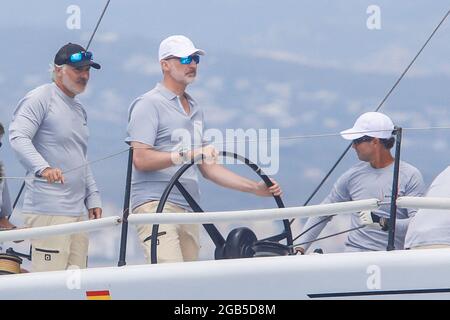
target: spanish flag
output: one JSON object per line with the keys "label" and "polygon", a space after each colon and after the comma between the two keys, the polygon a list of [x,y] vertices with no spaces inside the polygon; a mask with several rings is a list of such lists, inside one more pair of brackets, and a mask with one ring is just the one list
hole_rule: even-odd
{"label": "spanish flag", "polygon": [[86,296],[88,300],[111,300],[111,296],[109,290],[106,290],[102,291],[88,291],[86,292]]}

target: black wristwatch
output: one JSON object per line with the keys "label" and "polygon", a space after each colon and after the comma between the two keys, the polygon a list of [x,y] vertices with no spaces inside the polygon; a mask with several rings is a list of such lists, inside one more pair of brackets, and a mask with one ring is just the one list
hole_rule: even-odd
{"label": "black wristwatch", "polygon": [[380,217],[380,219],[379,223],[382,228],[383,231],[388,231],[389,229],[389,221],[390,219],[388,218]]}
{"label": "black wristwatch", "polygon": [[372,213],[371,212],[372,221],[379,224],[382,228],[383,231],[388,231],[389,229],[389,218],[381,217]]}

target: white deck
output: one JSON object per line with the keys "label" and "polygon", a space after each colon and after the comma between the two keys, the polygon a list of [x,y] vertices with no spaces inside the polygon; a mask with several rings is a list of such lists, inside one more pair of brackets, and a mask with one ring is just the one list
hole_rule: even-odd
{"label": "white deck", "polygon": [[313,299],[321,298],[372,299],[450,299],[450,249],[434,249],[428,250],[353,253],[257,258],[214,261],[207,261],[88,269],[79,271],[75,270],[2,276],[0,283],[0,299],[86,299],[86,291],[108,290],[112,299]]}

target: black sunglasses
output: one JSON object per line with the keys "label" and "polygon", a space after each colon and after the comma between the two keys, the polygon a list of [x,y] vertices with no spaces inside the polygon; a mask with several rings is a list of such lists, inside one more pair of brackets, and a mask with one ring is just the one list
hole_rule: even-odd
{"label": "black sunglasses", "polygon": [[356,145],[360,144],[364,142],[369,142],[373,140],[375,138],[368,136],[364,136],[357,139],[355,139],[351,142]]}

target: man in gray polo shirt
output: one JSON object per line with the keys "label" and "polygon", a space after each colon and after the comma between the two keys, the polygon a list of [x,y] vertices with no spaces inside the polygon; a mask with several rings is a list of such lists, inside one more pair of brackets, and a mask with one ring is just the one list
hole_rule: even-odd
{"label": "man in gray polo shirt", "polygon": [[[8,217],[12,214],[12,210],[7,182],[3,177],[5,176],[5,170],[2,162],[0,160],[0,229],[11,229],[15,227],[14,225],[9,222]],[[0,122],[0,148],[2,145],[2,139],[5,132],[2,124]]]}
{"label": "man in gray polo shirt", "polygon": [[[28,227],[38,227],[82,221],[88,213],[90,219],[100,218],[102,213],[100,196],[87,159],[88,130],[86,113],[81,103],[75,96],[83,92],[88,82],[91,67],[99,69],[100,65],[92,61],[92,54],[79,45],[70,43],[59,49],[54,60],[53,83],[43,85],[29,92],[19,103],[16,109],[9,129],[10,143],[18,158],[27,171],[26,189],[23,202],[24,224]],[[87,234],[63,235],[31,240],[32,248],[32,271],[44,271],[63,270],[73,265],[84,269],[87,264],[88,242]],[[69,170],[79,167],[77,170]]]}
{"label": "man in gray polo shirt", "polygon": [[[361,161],[352,167],[338,179],[330,193],[322,204],[375,198],[381,201],[390,201],[391,196],[394,161],[390,151],[396,139],[392,136],[394,125],[389,117],[379,112],[369,112],[359,116],[353,128],[340,132],[344,139],[353,141],[353,147]],[[388,220],[390,213],[390,205],[386,204],[371,212],[365,211],[351,215],[351,227],[367,226],[349,233],[345,246],[345,251],[367,251],[386,250],[388,238]],[[421,174],[418,169],[401,160],[400,165],[398,196],[422,196],[425,190],[425,186]],[[411,218],[417,211],[413,209],[397,208],[397,215],[395,245],[396,249],[403,249],[406,231]],[[308,219],[303,229],[306,233],[298,239],[299,243],[314,241],[332,217],[314,217]],[[310,243],[296,247],[296,251],[303,253],[309,248]]]}
{"label": "man in gray polo shirt", "polygon": [[[206,53],[202,50],[196,48],[190,39],[180,35],[167,38],[160,43],[159,58],[163,74],[163,81],[153,89],[133,101],[129,110],[128,136],[126,140],[134,148],[131,205],[133,213],[146,213],[155,212],[162,193],[169,181],[182,163],[203,155],[204,161],[197,166],[192,166],[180,179],[181,183],[198,203],[200,198],[197,173],[198,167],[204,177],[222,186],[262,196],[281,195],[281,190],[276,181],[271,188],[267,188],[264,183],[258,183],[235,174],[215,162],[218,152],[211,146],[202,147],[203,123],[203,111],[193,98],[185,92],[186,87],[195,80],[200,56]],[[159,229],[158,244],[158,262],[192,261],[198,259],[199,245],[199,234],[198,225],[161,225]],[[192,210],[178,190],[174,188],[165,206],[165,212],[186,212]],[[152,232],[152,225],[142,225],[137,228],[147,261],[150,262],[150,241],[144,241]]]}

